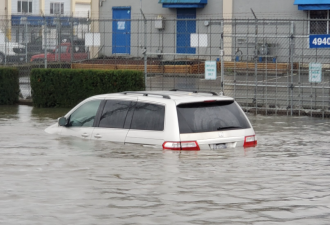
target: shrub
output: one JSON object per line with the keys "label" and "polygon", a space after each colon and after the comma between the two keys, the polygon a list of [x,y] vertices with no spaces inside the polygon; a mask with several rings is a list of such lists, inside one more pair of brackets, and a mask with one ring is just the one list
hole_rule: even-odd
{"label": "shrub", "polygon": [[19,77],[19,72],[17,69],[13,68],[0,68],[0,105],[10,105],[14,104],[18,102],[19,94],[19,80],[18,75]]}
{"label": "shrub", "polygon": [[62,69],[33,69],[30,76],[33,102],[34,106],[39,107],[71,107],[88,97],[99,94],[110,93],[125,91],[137,91],[144,90],[144,78],[143,73],[139,71],[121,70],[84,70]]}

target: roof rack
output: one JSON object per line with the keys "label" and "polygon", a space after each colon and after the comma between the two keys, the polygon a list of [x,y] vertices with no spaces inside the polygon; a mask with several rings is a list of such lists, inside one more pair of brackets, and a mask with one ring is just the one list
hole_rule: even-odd
{"label": "roof rack", "polygon": [[124,92],[121,93],[125,94],[129,94],[127,93],[134,94],[142,94],[143,96],[147,96],[152,95],[161,96],[166,99],[171,99],[169,95],[159,94],[151,92],[147,92],[131,91],[128,91]]}
{"label": "roof rack", "polygon": [[215,96],[217,96],[219,95],[215,92],[207,91],[203,91],[191,90],[177,89],[172,89],[169,91],[181,91],[186,92],[201,93],[207,93],[211,94]]}

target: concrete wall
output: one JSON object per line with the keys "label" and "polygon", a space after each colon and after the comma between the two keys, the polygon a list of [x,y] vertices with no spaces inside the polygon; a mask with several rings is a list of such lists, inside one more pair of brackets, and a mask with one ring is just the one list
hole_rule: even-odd
{"label": "concrete wall", "polygon": [[[294,5],[294,0],[213,0],[209,0],[205,8],[196,10],[196,33],[203,34],[207,34],[208,42],[208,47],[202,47],[196,48],[196,54],[188,57],[193,58],[206,58],[202,55],[208,55],[207,59],[212,60],[219,58],[219,52],[221,32],[220,20],[224,19],[228,21],[233,19],[237,19],[237,24],[229,23],[224,23],[224,40],[225,60],[234,60],[237,50],[242,51],[246,60],[251,62],[254,58],[254,53],[255,45],[259,49],[261,44],[266,44],[269,46],[268,53],[270,58],[276,58],[280,61],[289,61],[290,32],[292,27],[295,35],[301,36],[295,39],[294,43],[296,48],[295,53],[300,54],[300,49],[306,48],[308,44],[308,29],[309,23],[303,20],[308,19],[308,12],[298,10],[298,6]],[[148,52],[154,52],[161,51],[164,53],[176,53],[176,24],[177,10],[165,8],[155,0],[124,0],[118,1],[104,0],[101,7],[99,4],[94,4],[94,9],[98,7],[100,20],[98,23],[101,36],[102,50],[101,55],[111,56],[112,52],[112,7],[117,6],[131,6],[131,52],[130,56],[142,57],[142,47],[146,38]],[[253,10],[259,20],[270,19],[277,19],[280,21],[276,24],[266,24],[261,22],[258,26],[258,31],[257,44],[254,36],[256,28],[254,22],[254,17],[250,9],[254,9]],[[155,19],[158,15],[162,15],[165,19],[165,29],[159,30],[155,28]],[[144,25],[143,18],[140,12],[141,7],[148,21],[146,36],[144,33]],[[284,19],[288,19],[301,20],[303,21],[296,21],[292,24],[287,21],[280,22]],[[251,19],[248,23],[246,21],[240,22],[239,19]],[[204,21],[209,21],[211,25],[205,26]],[[304,51],[309,54],[309,49]]]}
{"label": "concrete wall", "polygon": [[0,1],[0,18],[3,19],[4,19],[4,18],[8,13],[9,12],[8,9],[8,0],[4,0]]}
{"label": "concrete wall", "polygon": [[[94,1],[96,0],[92,1],[91,2],[91,19],[92,23],[90,25],[90,32],[94,33],[98,33],[99,31],[99,22],[100,12],[99,14],[100,8],[99,1]],[[90,58],[93,58],[98,56],[98,53],[100,48],[98,47],[91,47],[89,48],[90,52]]]}
{"label": "concrete wall", "polygon": [[[131,55],[133,56],[142,57],[142,51],[141,46],[144,46],[144,39],[147,38],[147,44],[148,52],[162,51],[164,53],[176,53],[176,26],[177,10],[175,9],[163,8],[161,4],[154,0],[130,0],[114,1],[106,0],[101,2],[101,6],[99,6],[99,19],[100,17],[99,27],[101,34],[101,41],[104,45],[101,54],[109,56],[112,52],[112,24],[110,20],[112,19],[112,7],[125,6],[131,6],[131,16],[132,20],[131,25]],[[212,20],[221,19],[223,16],[223,0],[209,0],[207,5],[203,8],[196,9],[196,16],[197,20],[196,25],[196,33],[207,34],[213,31],[219,33],[220,29],[219,25],[205,26],[204,23],[205,20]],[[155,21],[150,21],[155,19],[159,14],[165,18],[165,29],[159,30],[155,28]],[[148,21],[147,26],[147,35],[144,35],[144,26],[143,17],[140,11],[141,8]],[[196,54],[209,54],[209,50],[206,48],[196,48]],[[218,44],[220,35],[218,37],[209,41]],[[93,7],[97,6],[93,3]]]}
{"label": "concrete wall", "polygon": [[[306,53],[310,50],[306,49],[308,42],[308,27],[309,23],[305,21],[308,17],[308,13],[305,11],[298,10],[298,6],[294,4],[294,0],[279,0],[275,1],[271,0],[249,0],[248,5],[246,0],[233,0],[233,18],[238,19],[236,25],[233,25],[232,29],[234,33],[233,38],[227,38],[232,40],[232,51],[234,55],[238,49],[243,52],[242,60],[250,61],[254,61],[254,55],[255,45],[259,50],[262,44],[266,44],[268,47],[268,55],[267,60],[271,61],[274,57],[278,62],[288,62],[290,59],[290,40],[291,30],[296,37],[300,36],[299,38],[295,38],[293,42],[295,46],[295,54],[301,54],[300,49],[304,48]],[[251,10],[252,8],[259,22],[257,28],[254,22],[254,16]],[[267,22],[262,21],[266,19],[275,19],[275,21]],[[285,19],[290,20],[297,20],[292,23],[288,21],[280,21]],[[250,19],[250,21],[246,21],[240,22],[239,19]],[[253,36],[256,32],[257,29],[257,39]]]}
{"label": "concrete wall", "polygon": [[[123,0],[119,1],[103,0],[105,1],[100,0],[102,3],[102,7],[100,7],[100,19],[112,19],[112,7],[117,6],[130,6],[132,11],[132,19],[141,18],[140,7],[142,9],[147,18],[153,18],[159,14],[169,19],[172,18],[176,18],[176,9],[162,8],[162,4],[158,3],[158,0]],[[223,6],[223,0],[208,0],[208,4],[203,8],[197,10],[197,18],[222,18]]]}
{"label": "concrete wall", "polygon": [[298,6],[294,4],[294,0],[275,0],[277,1],[271,0],[233,0],[233,10],[234,18],[254,18],[253,13],[252,15],[251,8],[252,8],[256,15],[258,19],[306,19],[307,17],[306,12],[298,10]]}
{"label": "concrete wall", "polygon": [[[84,17],[88,15],[89,12],[89,16],[90,16],[91,6],[91,0],[72,0],[71,10],[72,10],[74,16],[77,17]],[[76,5],[83,6],[84,10],[83,12],[79,12],[76,8]],[[90,11],[87,13],[86,10]]]}

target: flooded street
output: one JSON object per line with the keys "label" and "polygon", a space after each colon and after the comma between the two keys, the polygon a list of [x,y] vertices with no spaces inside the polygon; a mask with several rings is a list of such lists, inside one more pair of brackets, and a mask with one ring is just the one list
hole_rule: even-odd
{"label": "flooded street", "polygon": [[90,225],[95,224],[237,224],[271,225],[276,224],[319,224],[330,224],[330,120],[325,120],[307,117],[268,116],[249,116],[258,136],[258,147],[245,149],[241,148],[191,152],[174,152],[134,145],[126,145],[51,135],[44,132],[45,127],[55,122],[56,118],[65,114],[69,109],[39,109],[24,105],[19,106],[0,106],[0,182],[0,224],[45,224],[49,225],[68,224]]}

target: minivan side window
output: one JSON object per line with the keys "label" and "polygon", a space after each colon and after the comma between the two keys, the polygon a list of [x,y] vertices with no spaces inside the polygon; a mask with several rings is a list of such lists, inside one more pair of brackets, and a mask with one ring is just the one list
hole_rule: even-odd
{"label": "minivan side window", "polygon": [[164,130],[164,128],[165,106],[161,105],[146,103],[138,102],[135,107],[135,109],[131,124],[131,129],[145,130],[149,130],[162,131]]}
{"label": "minivan side window", "polygon": [[112,100],[107,100],[106,104],[105,105],[100,118],[99,127],[112,128],[124,128],[124,124],[129,110],[132,108],[134,103],[130,101]]}
{"label": "minivan side window", "polygon": [[87,102],[82,105],[72,113],[69,119],[69,121],[68,126],[75,127],[92,127],[94,122],[95,117],[99,107],[101,100],[93,100],[88,102]]}

